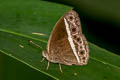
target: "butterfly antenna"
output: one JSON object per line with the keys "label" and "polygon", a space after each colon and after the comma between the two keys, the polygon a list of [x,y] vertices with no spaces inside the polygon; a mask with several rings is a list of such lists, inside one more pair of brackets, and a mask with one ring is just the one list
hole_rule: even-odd
{"label": "butterfly antenna", "polygon": [[45,60],[44,56],[40,62],[43,62]]}
{"label": "butterfly antenna", "polygon": [[29,40],[30,43],[38,48],[42,49],[43,51],[43,48],[37,44],[35,43],[31,40]]}

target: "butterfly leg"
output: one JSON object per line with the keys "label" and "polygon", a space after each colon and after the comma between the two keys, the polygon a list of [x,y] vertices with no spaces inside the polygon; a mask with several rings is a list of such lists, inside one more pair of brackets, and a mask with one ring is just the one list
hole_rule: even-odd
{"label": "butterfly leg", "polygon": [[63,72],[61,66],[61,64],[59,64],[59,68],[61,73]]}
{"label": "butterfly leg", "polygon": [[44,56],[40,62],[43,62],[45,60]]}
{"label": "butterfly leg", "polygon": [[47,66],[46,70],[48,70],[49,66],[49,62],[50,64],[49,60]]}

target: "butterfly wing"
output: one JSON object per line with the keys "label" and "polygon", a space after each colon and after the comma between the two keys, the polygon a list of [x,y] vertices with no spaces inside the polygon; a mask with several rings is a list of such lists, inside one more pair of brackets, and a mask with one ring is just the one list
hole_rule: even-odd
{"label": "butterfly wing", "polygon": [[[67,65],[71,65],[74,64],[79,65],[83,65],[87,63],[88,58],[86,58],[86,59],[82,61],[81,59],[87,54],[85,52],[85,55],[82,55],[81,54],[82,51],[86,51],[78,48],[80,47],[84,47],[82,48],[85,49],[85,47],[88,49],[88,47],[86,46],[82,46],[83,45],[87,45],[87,41],[86,41],[85,37],[83,37],[79,18],[76,12],[72,10],[71,10],[62,17],[59,20],[56,24],[52,32],[48,42],[47,49],[47,56],[46,58],[50,61],[55,63],[59,63]],[[82,40],[82,44],[76,44],[81,42],[77,41],[78,37]],[[84,52],[82,53],[84,54]],[[74,24],[75,23],[77,24]]]}

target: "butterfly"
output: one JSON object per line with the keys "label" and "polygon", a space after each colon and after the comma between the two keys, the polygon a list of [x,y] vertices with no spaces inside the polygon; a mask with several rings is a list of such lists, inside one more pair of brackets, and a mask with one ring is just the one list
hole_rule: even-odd
{"label": "butterfly", "polygon": [[58,21],[54,27],[50,36],[48,42],[46,50],[43,50],[42,52],[42,56],[44,57],[42,61],[45,59],[49,60],[48,61],[48,63],[47,70],[49,67],[49,62],[56,63],[58,63],[60,68],[60,70],[62,73],[61,64],[72,66],[70,65],[75,65],[79,66],[86,65],[88,63],[89,57],[89,52],[88,43],[85,37],[82,33],[81,25],[79,16],[76,11],[72,10],[70,10],[70,11],[64,14],[65,15],[61,17]]}

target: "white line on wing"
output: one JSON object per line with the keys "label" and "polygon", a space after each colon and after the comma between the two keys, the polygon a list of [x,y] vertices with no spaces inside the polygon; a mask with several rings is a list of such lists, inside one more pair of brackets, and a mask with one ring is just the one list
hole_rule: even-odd
{"label": "white line on wing", "polygon": [[66,19],[64,17],[64,20],[67,32],[68,36],[68,40],[72,49],[75,56],[79,64],[80,60],[77,54],[75,46],[72,39],[70,31],[69,26]]}

